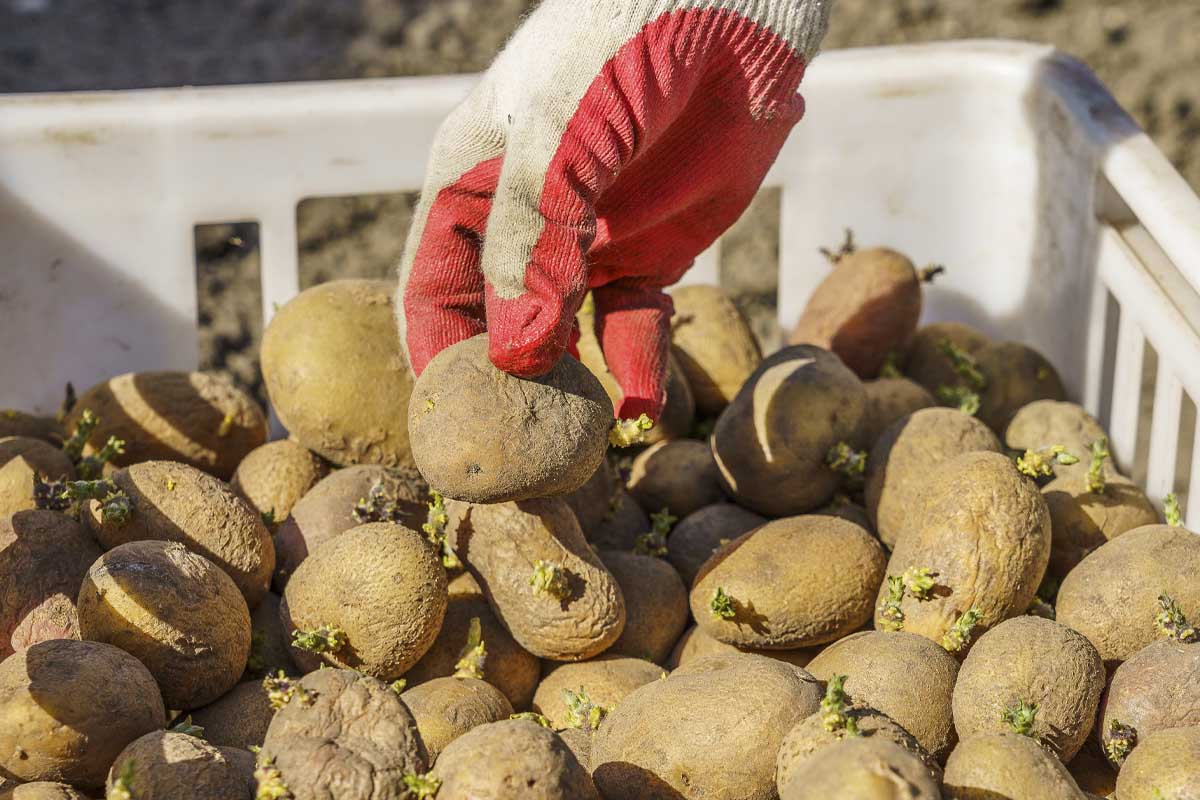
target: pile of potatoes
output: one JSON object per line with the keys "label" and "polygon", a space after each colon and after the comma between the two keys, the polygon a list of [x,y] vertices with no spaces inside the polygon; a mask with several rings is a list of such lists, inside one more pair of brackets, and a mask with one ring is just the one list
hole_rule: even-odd
{"label": "pile of potatoes", "polygon": [[281,309],[263,337],[263,377],[288,438],[269,441],[265,413],[241,390],[207,373],[147,372],[118,376],[67,400],[58,418],[0,411],[0,799],[299,800],[686,798],[728,800],[1197,800],[1200,792],[1200,538],[1181,526],[1175,505],[1161,512],[1112,460],[1101,425],[1067,397],[1054,367],[1026,343],[996,341],[960,322],[918,326],[927,271],[890,249],[841,250],[784,349],[764,357],[735,305],[715,286],[676,290],[667,405],[662,421],[612,419],[621,396],[596,343],[585,301],[579,350],[533,381],[505,375],[488,362],[485,334],[444,350],[414,382],[397,343],[392,286],[380,281],[339,280],[307,290]]}

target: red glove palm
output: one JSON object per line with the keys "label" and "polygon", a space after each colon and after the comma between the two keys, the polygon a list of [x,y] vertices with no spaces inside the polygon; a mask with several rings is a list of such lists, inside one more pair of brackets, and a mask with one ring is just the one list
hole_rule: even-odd
{"label": "red glove palm", "polygon": [[468,99],[443,122],[432,152],[426,184],[400,270],[399,326],[412,368],[418,375],[439,350],[488,329],[490,358],[498,368],[526,378],[544,374],[573,342],[574,317],[588,288],[594,290],[597,334],[610,369],[623,390],[620,417],[657,416],[662,410],[672,302],[664,292],[745,209],[804,108],[796,87],[824,32],[831,0],[545,0],[497,59]]}

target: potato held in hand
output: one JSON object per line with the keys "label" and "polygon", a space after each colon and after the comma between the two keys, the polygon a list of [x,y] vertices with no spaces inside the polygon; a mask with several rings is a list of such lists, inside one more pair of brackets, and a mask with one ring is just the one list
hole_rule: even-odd
{"label": "potato held in hand", "polygon": [[408,415],[413,457],[431,487],[448,497],[476,503],[498,503],[568,493],[580,487],[593,475],[605,455],[613,414],[612,404],[597,379],[575,359],[565,354],[546,375],[528,381],[497,369],[488,358],[488,339],[484,333],[443,350],[429,363],[414,387]]}

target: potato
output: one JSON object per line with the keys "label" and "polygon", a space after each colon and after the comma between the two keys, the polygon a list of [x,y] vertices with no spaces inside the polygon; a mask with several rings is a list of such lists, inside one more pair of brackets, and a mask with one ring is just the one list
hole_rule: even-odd
{"label": "potato", "polygon": [[952,800],[994,800],[1001,797],[1010,800],[1087,800],[1062,763],[1030,737],[1009,733],[976,736],[963,740],[954,750],[945,764],[944,787]]}
{"label": "potato", "polygon": [[592,740],[592,733],[579,728],[566,728],[555,733],[569,749],[583,768],[590,774],[590,755]]}
{"label": "potato", "polygon": [[82,582],[78,600],[81,638],[109,643],[121,648],[145,664],[159,685],[166,706],[173,709],[194,709],[217,699],[236,684],[245,667],[251,644],[250,618],[246,603],[233,581],[218,566],[176,542],[140,541],[121,545],[102,555],[89,569]]}
{"label": "potato", "polygon": [[559,497],[489,505],[449,502],[446,507],[450,518],[446,533],[452,547],[478,582],[499,620],[525,650],[539,657],[557,660],[582,660],[600,653],[617,640],[626,624],[626,609],[618,584],[586,542],[570,507]]}
{"label": "potato", "polygon": [[401,352],[394,316],[392,282],[377,280],[343,279],[312,286],[280,308],[264,331],[261,348],[262,376],[280,422],[302,445],[338,465],[367,463],[395,467],[411,464],[409,434],[403,418],[414,380]]}
{"label": "potato", "polygon": [[628,491],[646,511],[651,513],[666,509],[681,518],[702,507],[724,499],[718,471],[710,449],[705,443],[688,438],[656,444],[644,450],[634,459],[628,483]]}
{"label": "potato", "polygon": [[243,779],[250,797],[254,797],[257,793],[257,779],[255,775],[257,768],[257,759],[256,754],[244,749],[224,746],[218,746],[217,749]]}
{"label": "potato", "polygon": [[686,586],[690,587],[701,567],[722,545],[767,522],[766,518],[731,503],[716,503],[697,510],[682,518],[672,530],[667,540],[667,559],[679,573]]}
{"label": "potato", "polygon": [[689,285],[675,288],[672,293],[675,313],[672,322],[672,338],[673,352],[693,393],[697,414],[709,417],[716,416],[730,403],[762,359],[758,344],[748,323],[729,297],[719,287],[708,285]]}
{"label": "potato", "polygon": [[614,408],[597,379],[570,355],[564,355],[547,374],[535,379],[523,379],[501,371],[488,360],[488,336],[483,334],[444,349],[428,364],[414,386],[408,416],[413,458],[429,485],[447,497],[477,503],[495,503],[568,493],[580,487],[591,477],[605,456]]}
{"label": "potato", "polygon": [[125,442],[124,452],[113,457],[110,463],[119,467],[154,460],[178,461],[207,472],[223,480],[229,480],[241,460],[251,451],[265,442],[267,437],[266,417],[257,402],[222,376],[210,373],[161,371],[124,374],[93,386],[80,397],[65,421],[66,429],[74,431],[84,411],[91,411],[100,421],[90,436],[85,455],[101,448],[112,435]]}
{"label": "potato", "polygon": [[616,580],[626,607],[626,623],[620,637],[605,651],[610,654],[629,656],[660,664],[665,662],[675,642],[689,622],[688,593],[679,576],[668,562],[655,557],[622,551],[606,550],[599,553],[602,562]]}
{"label": "potato", "polygon": [[957,386],[961,379],[955,370],[953,361],[942,351],[942,342],[947,341],[969,356],[976,357],[991,343],[988,337],[970,325],[957,322],[940,322],[920,327],[913,337],[903,369],[905,375],[921,385],[936,397],[940,386]]}
{"label": "potato", "polygon": [[20,785],[10,790],[5,790],[2,782],[0,782],[0,800],[88,800],[86,796],[80,793],[69,785],[60,783],[39,781]]}
{"label": "potato", "polygon": [[1189,800],[1200,796],[1200,742],[1200,727],[1194,725],[1161,730],[1149,735],[1135,748],[1118,773],[1117,782],[1117,797],[1121,800],[1158,800],[1162,798],[1174,800]]}
{"label": "potato", "polygon": [[482,680],[456,677],[440,677],[406,690],[400,696],[415,718],[420,736],[427,750],[430,762],[436,762],[440,753],[454,740],[477,726],[508,719],[513,713],[513,708],[505,696],[494,686]]}
{"label": "potato", "polygon": [[24,437],[8,437],[0,439],[0,517],[37,508],[34,493],[35,479],[57,480],[62,479],[75,480],[76,472],[70,458],[60,449],[42,440]]}
{"label": "potato", "polygon": [[[1085,457],[1091,443],[1108,435],[1095,419],[1079,405],[1070,402],[1051,400],[1038,400],[1025,405],[1016,413],[1004,432],[1004,438],[1008,447],[1016,451],[1038,450],[1054,444],[1061,444],[1082,460],[1076,469],[1086,472],[1089,460]],[[1110,459],[1105,462],[1106,473],[1115,472],[1114,462]]]}
{"label": "potato", "polygon": [[898,604],[901,619],[889,615],[891,586],[886,582],[880,587],[875,616],[876,627],[882,629],[902,624],[903,630],[922,635],[960,651],[969,644],[969,636],[956,638],[959,617],[974,609],[978,616],[974,636],[1008,618],[1024,613],[1034,598],[1047,568],[1050,548],[1050,519],[1045,503],[1035,484],[1017,471],[1011,460],[995,452],[969,452],[943,463],[922,494],[915,521],[896,542],[886,570],[889,577],[902,577],[911,570],[929,569],[934,584],[924,597],[907,589]]}
{"label": "potato", "polygon": [[1000,623],[979,638],[962,664],[953,695],[953,713],[956,730],[962,738],[986,734],[1015,732],[1014,723],[1006,717],[1024,704],[1036,705],[1036,713],[1028,732],[1065,764],[1075,756],[1093,728],[1106,677],[1099,654],[1085,636],[1051,620],[1023,615]]}
{"label": "potato", "polygon": [[[317,548],[299,567],[286,587],[279,614],[286,631],[293,631],[292,658],[305,671],[316,669],[322,664],[351,668],[386,681],[398,678],[427,652],[437,635],[447,607],[446,574],[441,562],[422,535],[402,526],[389,523],[370,523],[356,527]],[[342,632],[342,643],[325,642],[308,649],[297,646],[296,631],[314,632],[326,626]]]}
{"label": "potato", "polygon": [[667,664],[668,668],[673,670],[707,656],[731,653],[747,653],[775,659],[799,667],[805,667],[822,648],[822,645],[792,650],[770,650],[736,647],[713,638],[693,624],[677,641]]}
{"label": "potato", "polygon": [[190,714],[193,724],[203,728],[203,738],[215,746],[227,746],[245,750],[252,746],[261,746],[275,710],[270,704],[267,691],[260,679],[240,682],[232,689],[212,703],[196,710]]}
{"label": "potato", "polygon": [[1059,589],[1056,605],[1057,621],[1084,634],[1094,644],[1110,670],[1160,637],[1155,620],[1161,609],[1158,598],[1163,594],[1172,598],[1186,617],[1194,622],[1200,620],[1200,583],[1194,579],[1200,572],[1200,538],[1185,528],[1162,525],[1147,525],[1128,532],[1103,545],[1085,558],[1067,576]]}
{"label": "potato", "polygon": [[1062,401],[1066,396],[1065,388],[1057,372],[1048,360],[1033,348],[1018,342],[990,343],[978,356],[978,365],[987,381],[986,387],[980,394],[980,406],[976,416],[999,435],[1003,435],[1014,416],[1022,407],[1039,400]]}
{"label": "potato", "polygon": [[290,645],[290,632],[284,629],[279,612],[282,597],[269,591],[260,603],[251,613],[252,641],[251,651],[247,663],[247,672],[252,675],[276,674],[279,670],[283,670],[288,674],[300,674],[291,658]]}
{"label": "potato", "polygon": [[54,416],[37,415],[13,409],[0,409],[0,439],[11,437],[25,437],[43,440],[58,447],[66,439],[67,433],[62,423]]}
{"label": "potato", "polygon": [[939,784],[919,757],[892,741],[877,736],[866,738],[849,738],[841,740],[821,749],[797,766],[789,781],[779,780],[780,800],[824,800],[828,798],[854,798],[858,800],[942,800]]}
{"label": "potato", "polygon": [[1004,450],[995,435],[978,420],[953,409],[930,408],[917,411],[893,423],[874,444],[867,459],[864,494],[867,511],[881,540],[888,546],[894,546],[906,528],[913,527],[920,497],[939,471],[939,466],[963,453],[981,451],[999,453]]}
{"label": "potato", "polygon": [[437,800],[474,800],[479,797],[494,800],[599,800],[596,790],[587,772],[560,738],[531,720],[522,719],[501,721],[473,728],[447,746],[431,772],[442,783]]}
{"label": "potato", "polygon": [[[860,527],[837,517],[810,515],[773,520],[725,545],[702,566],[691,589],[690,606],[698,626],[712,637],[736,646],[772,649],[794,649],[834,641],[855,630],[872,617],[874,595],[883,577],[886,557],[877,540]],[[726,598],[726,608],[717,609],[718,594]]]}
{"label": "potato", "polygon": [[847,675],[844,689],[851,701],[881,711],[914,736],[924,749],[939,761],[945,758],[956,740],[952,720],[952,694],[959,669],[959,663],[941,647],[918,635],[901,632],[868,631],[853,634],[829,646],[809,662],[808,671],[820,681],[829,681],[835,675]]}
{"label": "potato", "polygon": [[1078,753],[1067,765],[1068,770],[1080,789],[1092,796],[1107,797],[1114,794],[1116,789],[1116,773],[1112,768],[1095,737],[1090,737]]}
{"label": "potato", "polygon": [[555,664],[547,662],[548,671],[539,684],[533,699],[532,709],[549,719],[555,729],[573,728],[570,712],[564,698],[564,691],[583,692],[594,704],[610,710],[620,704],[626,696],[639,687],[662,678],[665,673],[662,668],[646,660],[605,653],[589,661]]}
{"label": "potato", "polygon": [[109,774],[107,785],[108,797],[114,797],[118,788],[124,789],[139,800],[171,800],[185,796],[194,800],[249,800],[252,796],[239,765],[232,762],[215,746],[196,736],[168,731],[156,731],[145,735],[128,745],[117,757]]}
{"label": "potato", "polygon": [[1109,540],[1136,528],[1160,522],[1158,512],[1142,489],[1124,476],[1111,475],[1106,479],[1103,492],[1091,492],[1083,475],[1076,472],[1056,477],[1042,488],[1052,522],[1052,541],[1048,574],[1060,580],[1091,552]]}
{"label": "potato", "polygon": [[906,353],[917,327],[922,305],[921,276],[907,257],[893,250],[881,247],[849,252],[836,259],[830,272],[814,290],[789,338],[789,344],[812,344],[832,351],[861,378],[874,378],[889,354]]}
{"label": "potato", "polygon": [[55,640],[39,643],[0,661],[0,777],[24,781],[62,781],[85,788],[100,787],[114,758],[129,742],[166,724],[163,701],[153,677],[137,659],[115,647],[98,642]]}
{"label": "potato", "polygon": [[866,395],[860,381],[833,354],[812,346],[804,345],[783,349],[762,362],[718,419],[711,441],[724,489],[741,505],[768,516],[795,515],[826,503],[843,482],[843,475],[825,464],[832,448],[841,443],[858,448],[866,406]]}
{"label": "potato", "polygon": [[606,512],[595,526],[583,530],[585,538],[595,549],[632,550],[636,545],[639,537],[651,530],[651,522],[647,514],[624,488],[618,488],[612,498]]}
{"label": "potato", "polygon": [[621,479],[611,461],[605,458],[586,482],[573,492],[563,495],[563,499],[570,506],[586,536],[607,517],[611,516],[612,512],[611,506],[622,485]]}
{"label": "potato", "polygon": [[218,566],[230,576],[252,609],[268,591],[275,564],[274,544],[262,518],[223,482],[195,468],[177,462],[151,461],[133,465],[115,472],[109,480],[132,501],[132,511],[126,521],[105,518],[99,501],[91,500],[82,517],[101,545],[107,550],[132,541],[155,540],[180,542]]}
{"label": "potato", "polygon": [[279,440],[262,445],[249,453],[239,464],[231,481],[231,488],[265,518],[277,523],[287,518],[296,502],[329,473],[329,466],[323,459],[293,440]]}
{"label": "potato", "polygon": [[83,577],[91,565],[100,555],[100,550],[82,527],[67,515],[53,511],[21,511],[0,519],[0,604],[0,660],[16,651],[49,639],[79,639],[79,627],[76,600]]}
{"label": "potato", "polygon": [[871,448],[894,422],[919,410],[938,406],[937,401],[929,391],[914,381],[901,377],[881,378],[864,382],[867,400],[867,406],[862,441],[866,447]]}
{"label": "potato", "polygon": [[836,494],[830,502],[810,513],[810,514],[836,517],[857,525],[869,533],[873,531],[873,526],[865,507],[855,502],[843,494]]}
{"label": "potato", "polygon": [[[1102,703],[1096,738],[1104,746],[1114,739],[1113,733],[1121,729],[1131,738],[1133,746],[1157,731],[1170,728],[1200,725],[1200,644],[1188,644],[1173,640],[1159,640],[1138,651],[1115,670]],[[1116,751],[1117,762],[1123,760],[1124,753]]]}
{"label": "potato", "polygon": [[814,678],[803,670],[759,655],[733,654],[712,656],[680,668],[663,680],[653,681],[633,691],[610,712],[593,737],[591,760],[593,776],[602,795],[608,798],[736,797],[751,800],[775,798],[775,756],[784,735],[800,720],[817,710],[823,692]]}

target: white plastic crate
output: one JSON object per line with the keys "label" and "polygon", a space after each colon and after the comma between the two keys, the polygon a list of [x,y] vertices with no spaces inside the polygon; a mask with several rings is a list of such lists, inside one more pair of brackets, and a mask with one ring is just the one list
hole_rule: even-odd
{"label": "white plastic crate", "polygon": [[[1110,428],[1115,455],[1158,500],[1174,488],[1188,505],[1189,526],[1200,529],[1200,442],[1193,430],[1200,393],[1200,200],[1084,66],[1047,48],[1008,42],[968,42],[829,52],[816,59],[803,85],[808,110],[765,182],[781,190],[779,321],[789,328],[826,268],[815,250],[853,227],[860,242],[889,244],[921,261],[946,264],[950,272],[927,292],[926,320],[962,319],[997,335],[1035,343],[1059,367],[1071,392]],[[474,83],[472,76],[77,94],[0,96],[0,406],[51,411],[67,379],[81,387],[118,372],[155,368],[193,368],[197,361],[194,225],[251,219],[260,223],[263,316],[297,292],[296,204],[307,198],[419,189],[429,146],[438,123]],[[699,259],[687,281],[716,281],[719,245]],[[1143,392],[1146,353],[1157,353],[1153,380]]]}

